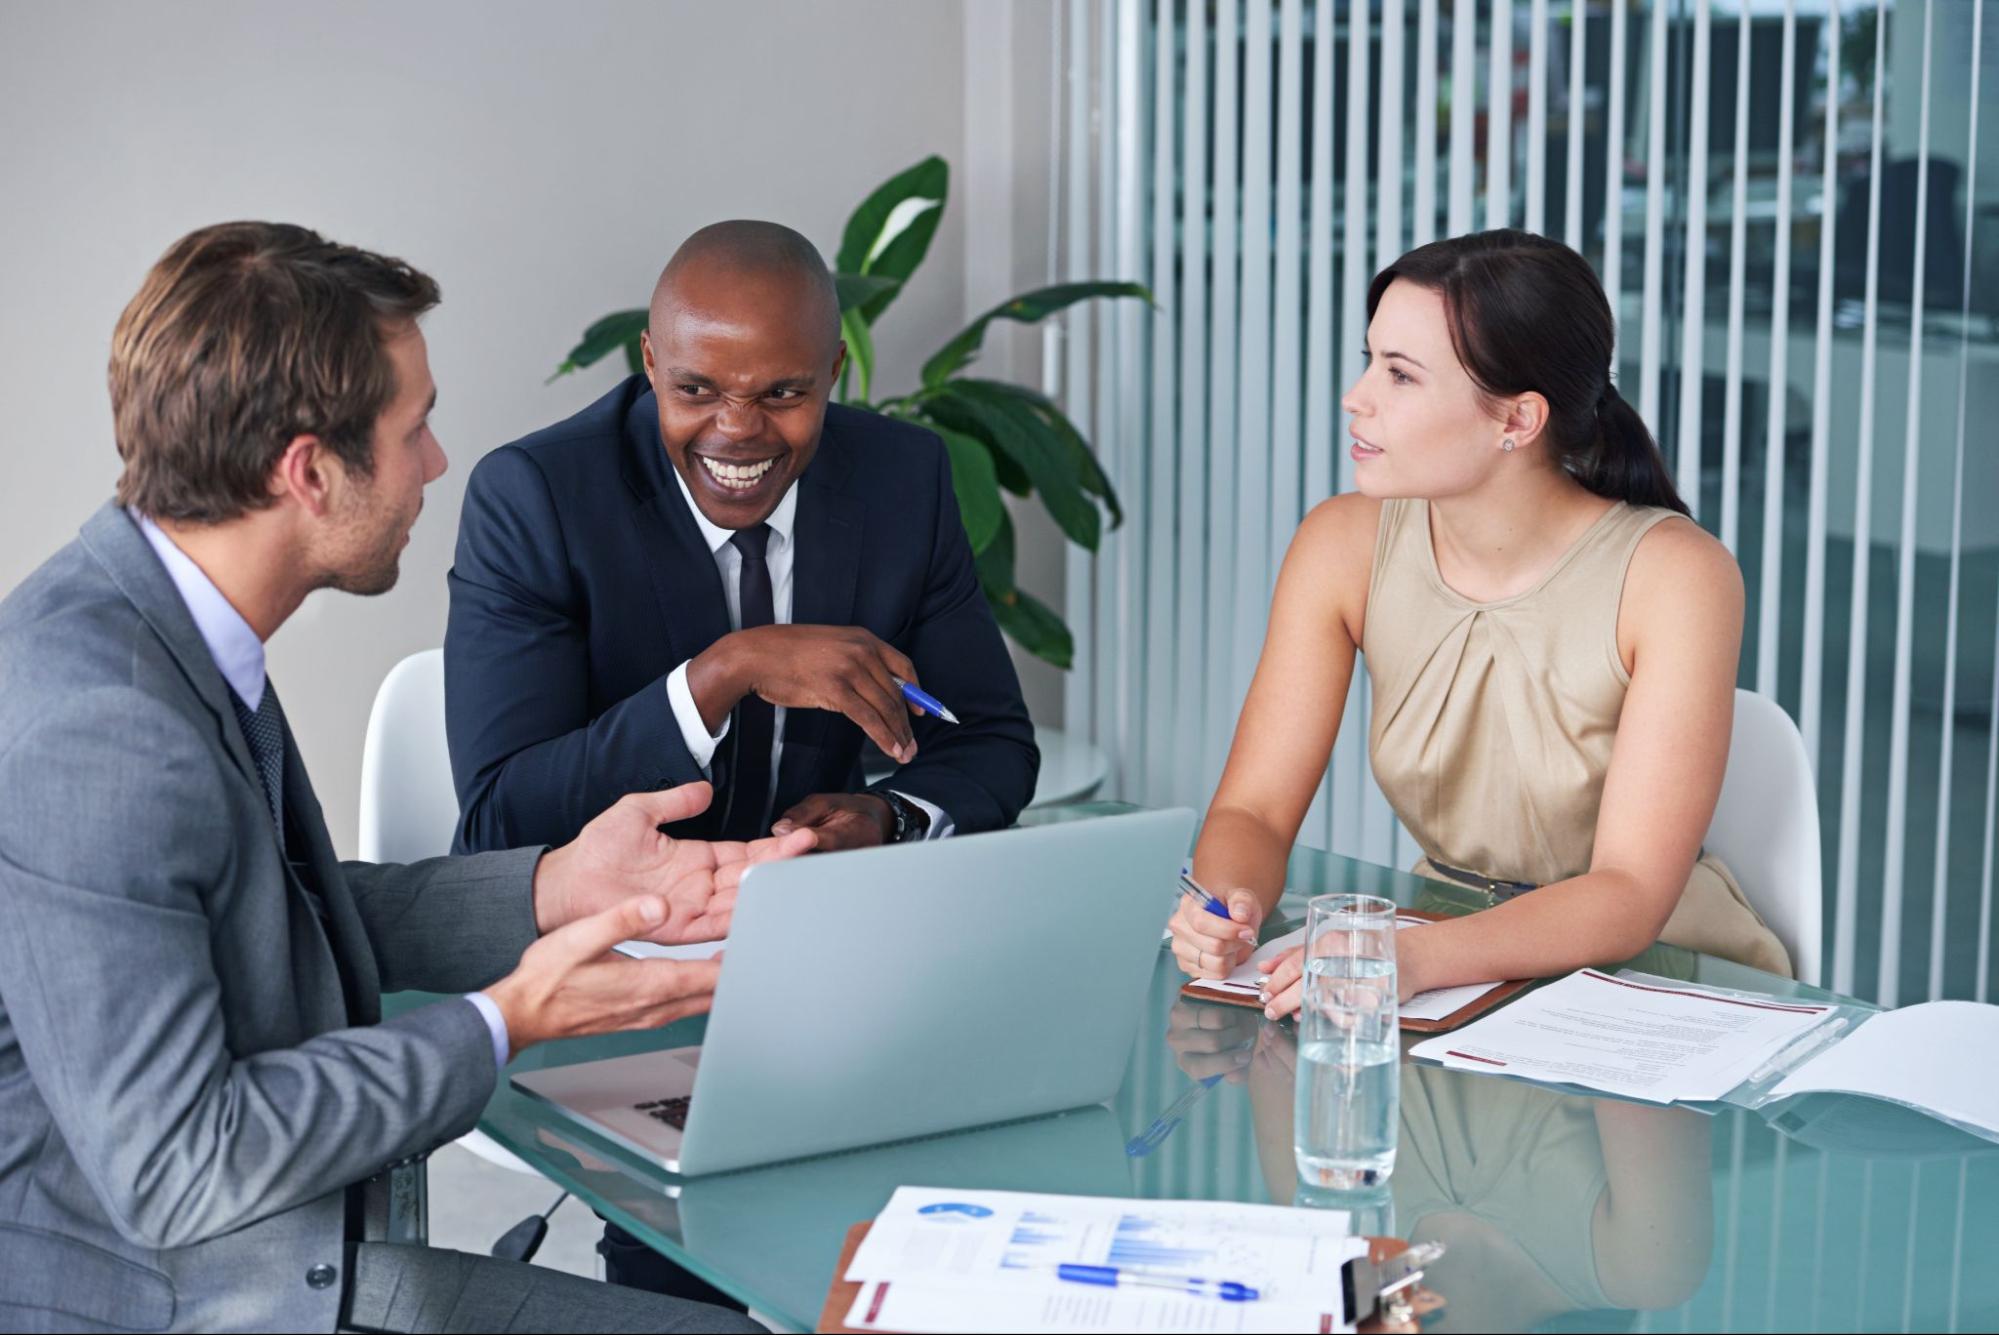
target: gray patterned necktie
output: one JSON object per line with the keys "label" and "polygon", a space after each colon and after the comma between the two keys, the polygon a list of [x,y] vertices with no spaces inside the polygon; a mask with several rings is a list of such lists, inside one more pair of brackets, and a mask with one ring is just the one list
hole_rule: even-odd
{"label": "gray patterned necktie", "polygon": [[271,811],[281,850],[285,846],[283,811],[284,720],[274,688],[267,680],[259,707],[253,712],[231,688],[230,699],[240,726],[247,741]]}

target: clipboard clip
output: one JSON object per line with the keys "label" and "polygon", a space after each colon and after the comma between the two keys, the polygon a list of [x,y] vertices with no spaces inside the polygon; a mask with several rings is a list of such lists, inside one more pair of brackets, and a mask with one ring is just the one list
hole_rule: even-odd
{"label": "clipboard clip", "polygon": [[1392,1325],[1408,1325],[1419,1315],[1411,1299],[1427,1268],[1444,1255],[1446,1246],[1436,1241],[1410,1244],[1405,1250],[1378,1262],[1364,1255],[1345,1262],[1342,1271],[1349,1318],[1356,1326],[1375,1318]]}

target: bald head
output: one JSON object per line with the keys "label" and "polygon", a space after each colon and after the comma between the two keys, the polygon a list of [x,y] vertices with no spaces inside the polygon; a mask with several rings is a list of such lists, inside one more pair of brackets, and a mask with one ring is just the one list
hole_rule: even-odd
{"label": "bald head", "polygon": [[648,330],[641,339],[642,365],[656,395],[661,444],[702,514],[722,528],[740,529],[764,522],[811,462],[845,360],[835,283],[818,251],[798,232],[769,222],[731,221],[704,227],[683,244],[665,267],[652,298]]}
{"label": "bald head", "polygon": [[664,325],[683,312],[724,318],[742,305],[786,307],[800,327],[820,335],[829,352],[840,340],[840,311],[834,279],[818,250],[801,233],[780,224],[756,220],[728,220],[703,227],[687,238],[668,261],[657,282],[650,305],[649,322],[656,338]]}

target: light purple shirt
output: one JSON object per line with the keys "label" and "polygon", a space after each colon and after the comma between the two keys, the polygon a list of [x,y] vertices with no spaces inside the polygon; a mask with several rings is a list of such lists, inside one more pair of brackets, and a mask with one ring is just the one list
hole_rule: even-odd
{"label": "light purple shirt", "polygon": [[[147,516],[129,508],[127,514],[136,523],[176,588],[222,677],[239,699],[253,712],[260,707],[267,680],[265,648],[255,631],[193,560]],[[505,1021],[495,1001],[481,992],[466,995],[489,1029],[497,1069],[505,1066],[510,1052],[510,1039]]]}

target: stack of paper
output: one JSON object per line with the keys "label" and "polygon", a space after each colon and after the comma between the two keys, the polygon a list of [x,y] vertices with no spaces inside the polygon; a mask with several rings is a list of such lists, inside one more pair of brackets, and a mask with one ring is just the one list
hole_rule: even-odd
{"label": "stack of paper", "polygon": [[[1343,1297],[1341,1265],[1366,1253],[1366,1240],[1349,1236],[1350,1219],[1344,1212],[1196,1201],[1144,1201],[992,1191],[904,1187],[898,1189],[853,1257],[845,1278],[862,1286],[845,1322],[854,1329],[939,1332],[1254,1332],[1352,1330]],[[1114,1266],[1125,1274],[1159,1281],[1192,1277],[1248,1285],[1259,1297],[1238,1302],[1160,1287],[1105,1287],[1060,1279],[1058,1265]]]}
{"label": "stack of paper", "polygon": [[1627,970],[1613,976],[1587,968],[1528,995],[1454,1033],[1418,1044],[1411,1053],[1453,1068],[1582,1086],[1653,1102],[1718,1100],[1744,1081],[1763,1073],[1770,1060],[1833,1012],[1833,1006],[1713,991]]}
{"label": "stack of paper", "polygon": [[[1500,985],[1499,981],[1442,988],[1418,993],[1400,1005],[1399,1018],[1413,1020],[1443,1020]],[[1259,947],[1246,962],[1224,978],[1205,982],[1205,987],[1255,998],[1259,995],[1259,961],[1271,959],[1282,952],[1304,944],[1307,929],[1302,928]],[[1429,920],[1415,917],[1397,917],[1397,931],[1427,925]]]}

